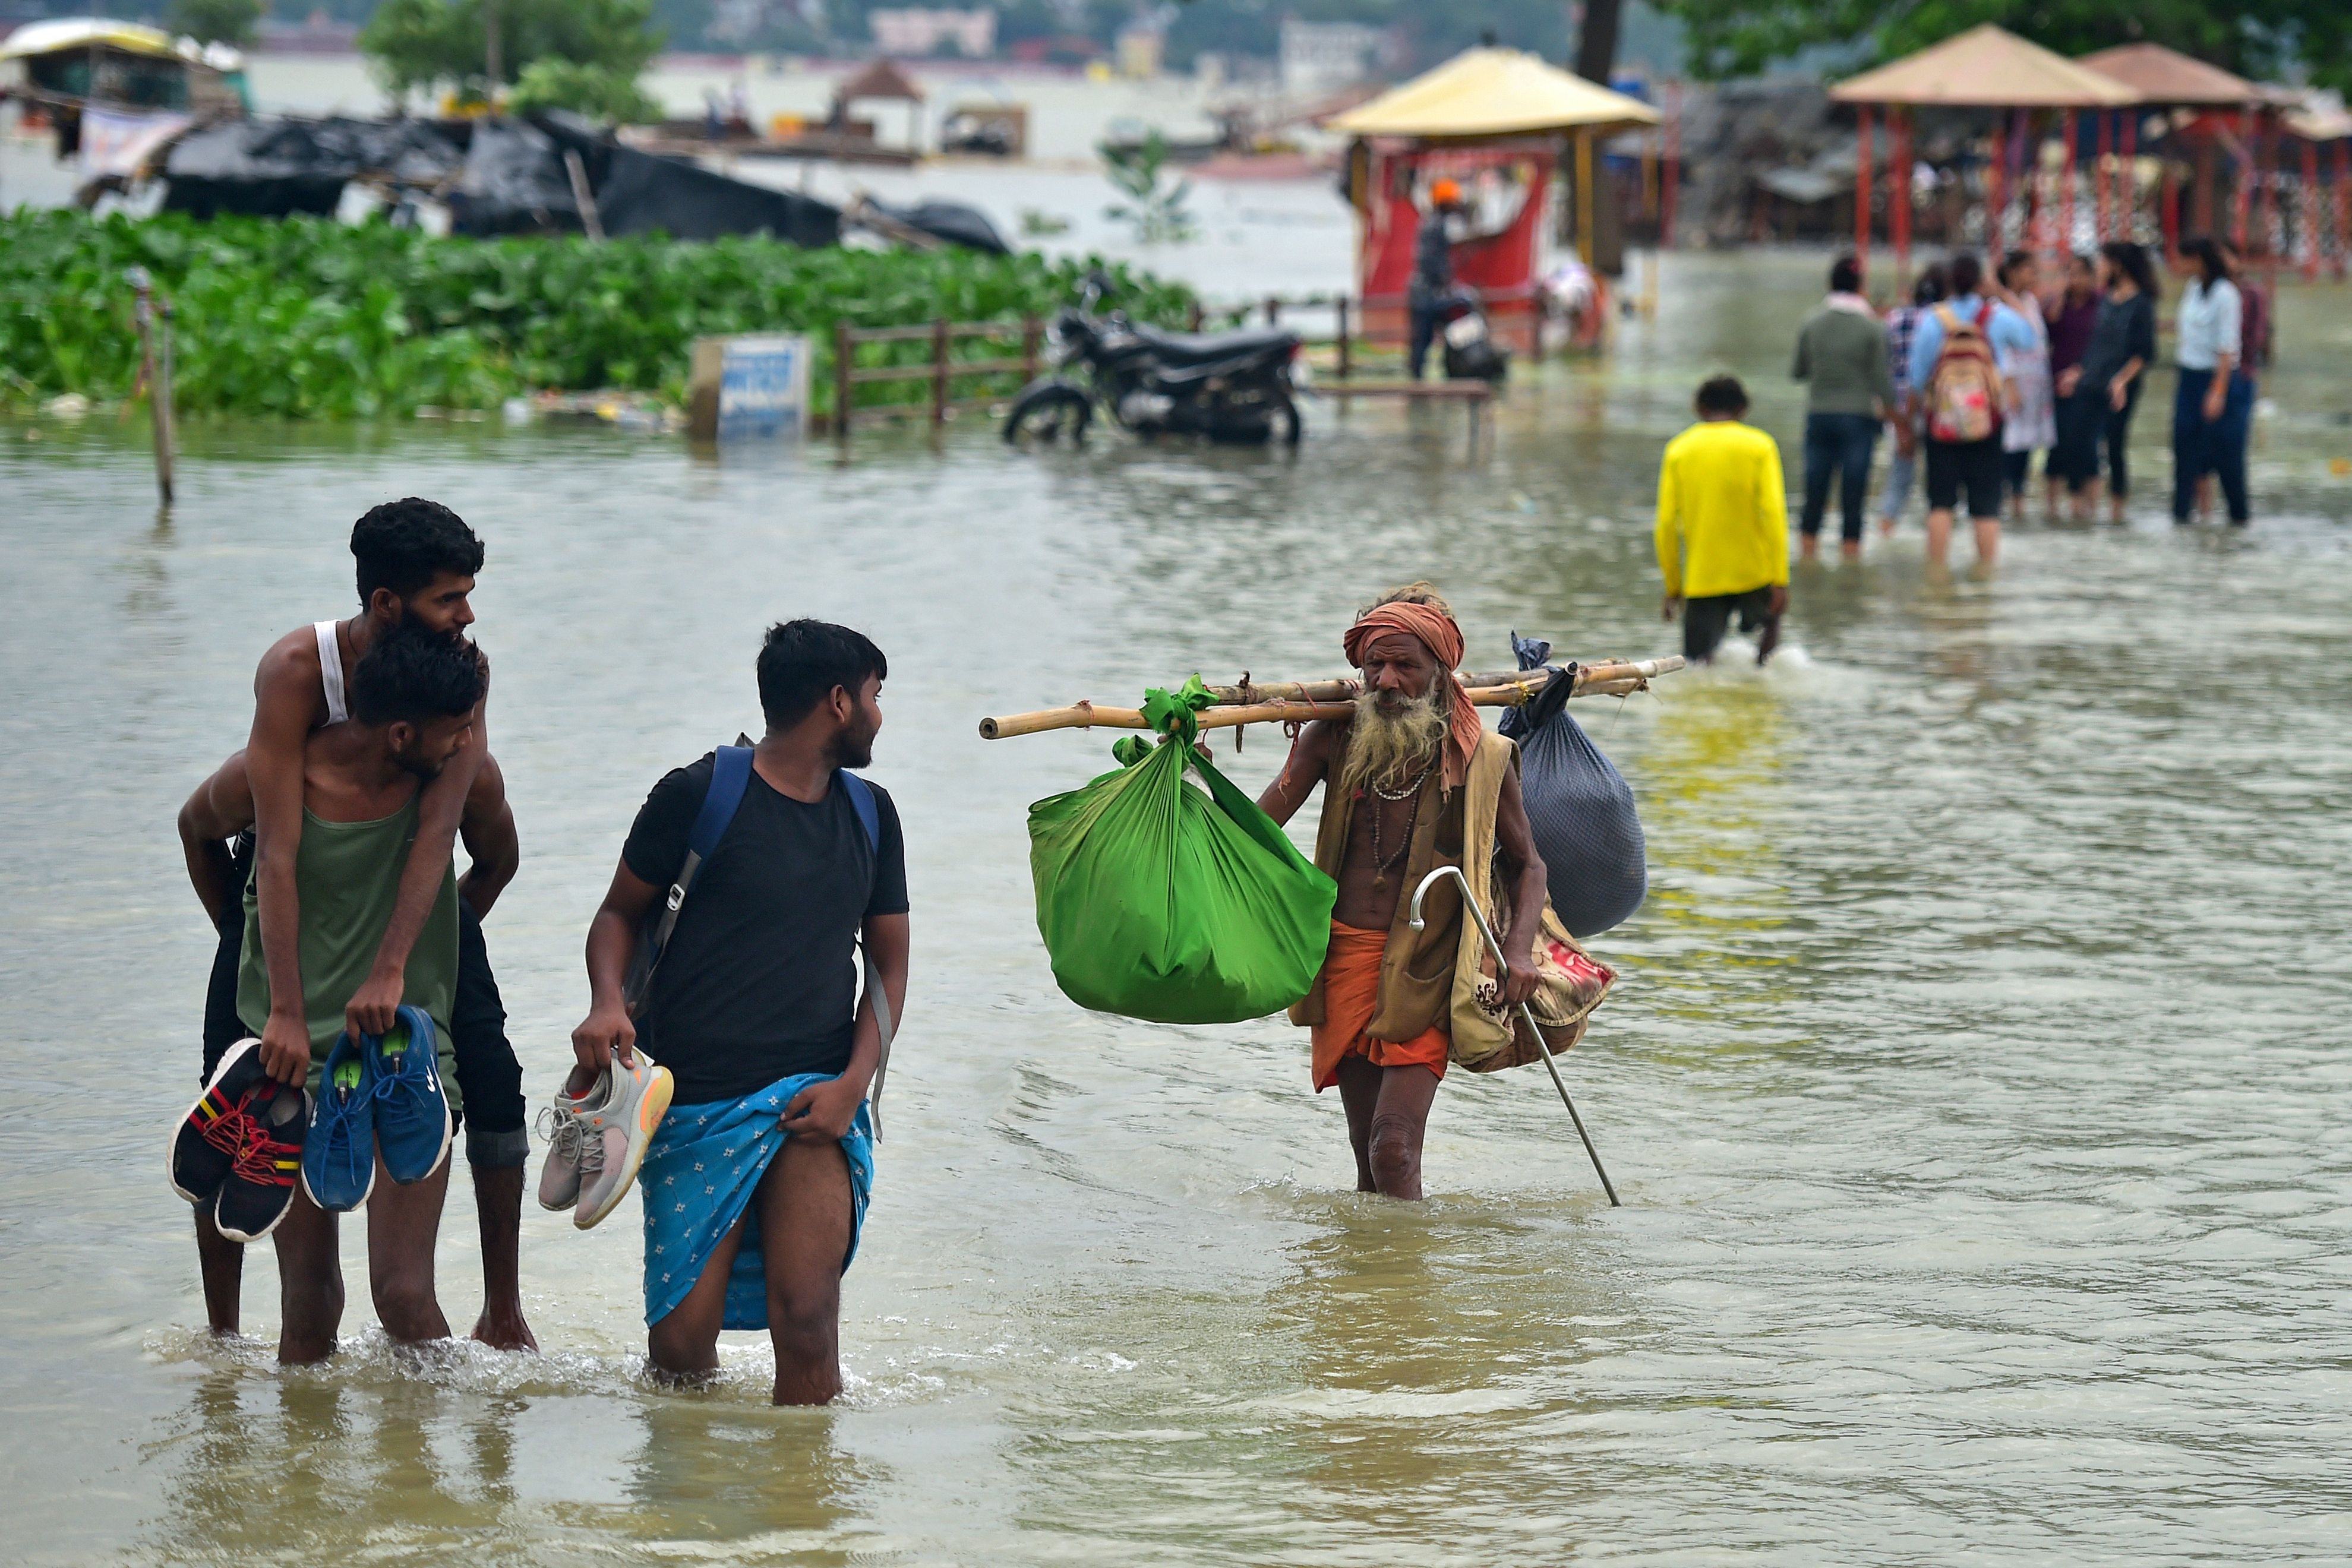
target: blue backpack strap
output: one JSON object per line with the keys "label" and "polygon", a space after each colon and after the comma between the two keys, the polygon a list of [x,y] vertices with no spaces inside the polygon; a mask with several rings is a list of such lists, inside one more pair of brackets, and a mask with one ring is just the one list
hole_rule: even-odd
{"label": "blue backpack strap", "polygon": [[711,783],[689,834],[688,849],[699,860],[707,860],[716,848],[736,813],[748,789],[753,753],[749,747],[728,746],[716,748]]}
{"label": "blue backpack strap", "polygon": [[624,1003],[632,1018],[639,1016],[649,998],[652,980],[688,892],[704,861],[715,851],[744,799],[751,771],[752,748],[747,745],[717,747],[711,781],[689,833],[687,854],[662,904],[650,912],[641,932],[624,987]]}
{"label": "blue backpack strap", "polygon": [[[878,1106],[888,1068],[890,1050],[895,1034],[895,1021],[879,971],[869,950],[862,953],[865,998],[871,1002],[877,1014],[880,1055],[869,1089],[867,1111],[874,1140],[878,1143],[882,1135]],[[878,863],[880,829],[878,805],[872,785],[863,778],[844,768],[836,774],[858,817]]]}
{"label": "blue backpack strap", "polygon": [[863,778],[844,768],[836,774],[850,800],[867,837],[870,848],[878,855],[879,850],[879,824],[878,807],[871,784]]}

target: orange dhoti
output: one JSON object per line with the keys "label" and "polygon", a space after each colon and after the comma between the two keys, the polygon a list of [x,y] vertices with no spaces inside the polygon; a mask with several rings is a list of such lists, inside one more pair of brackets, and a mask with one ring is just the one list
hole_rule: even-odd
{"label": "orange dhoti", "polygon": [[1448,1061],[1450,1040],[1445,1030],[1434,1026],[1408,1040],[1394,1043],[1368,1037],[1365,1031],[1378,1006],[1381,964],[1390,933],[1350,926],[1334,920],[1323,974],[1324,1021],[1312,1025],[1312,1082],[1318,1093],[1336,1082],[1340,1062],[1349,1056],[1363,1057],[1378,1067],[1423,1065],[1442,1079]]}

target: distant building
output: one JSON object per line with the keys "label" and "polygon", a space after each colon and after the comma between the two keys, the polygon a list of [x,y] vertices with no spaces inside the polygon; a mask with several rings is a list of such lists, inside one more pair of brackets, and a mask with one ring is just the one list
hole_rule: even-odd
{"label": "distant building", "polygon": [[1282,89],[1292,93],[1330,92],[1371,78],[1392,53],[1392,39],[1389,30],[1361,24],[1306,22],[1288,16],[1281,22],[1279,38],[1279,71]]}
{"label": "distant building", "polygon": [[871,34],[878,50],[885,56],[924,57],[935,55],[950,47],[968,58],[983,58],[994,54],[997,16],[992,8],[968,9],[887,8],[867,12]]}
{"label": "distant building", "polygon": [[1160,74],[1164,57],[1165,33],[1158,27],[1139,25],[1125,28],[1117,36],[1117,66],[1122,75],[1133,79],[1148,79]]}
{"label": "distant building", "polygon": [[257,47],[259,52],[289,54],[347,55],[356,51],[357,26],[334,20],[322,7],[313,9],[303,22],[291,24],[270,17],[263,19],[257,30]]}

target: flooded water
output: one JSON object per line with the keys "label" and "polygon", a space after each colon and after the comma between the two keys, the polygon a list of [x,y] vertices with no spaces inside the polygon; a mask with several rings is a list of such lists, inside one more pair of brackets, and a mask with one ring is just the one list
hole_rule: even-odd
{"label": "flooded water", "polygon": [[[142,451],[112,425],[0,427],[1,971],[16,1115],[0,1146],[2,1506],[16,1561],[155,1563],[1367,1563],[2340,1561],[2352,1554],[2352,1312],[2347,1305],[2352,878],[2352,489],[2347,296],[2288,293],[2248,534],[2165,521],[2162,398],[2140,414],[2145,502],[2128,527],[2026,526],[1990,580],[1927,575],[1915,524],[1858,567],[1798,572],[1787,658],[1685,676],[1581,716],[1640,796],[1654,863],[1648,905],[1594,947],[1624,978],[1566,1070],[1627,1205],[1608,1209],[1541,1074],[1450,1078],[1437,1101],[1423,1207],[1356,1197],[1337,1098],[1309,1093],[1304,1037],[1280,1022],[1186,1030],[1083,1014],[1056,993],[1032,924],[1023,809],[1107,766],[1102,734],[979,741],[977,717],[1181,678],[1336,674],[1340,629],[1371,591],[1425,574],[1452,593],[1480,664],[1502,663],[1513,627],[1581,656],[1667,652],[1647,533],[1654,463],[1700,373],[1736,366],[1784,439],[1797,434],[1785,337],[1817,262],[1682,258],[1610,370],[1556,367],[1515,387],[1487,444],[1471,450],[1458,412],[1318,408],[1297,455],[1134,445],[1016,456],[981,425],[714,465],[663,440],[495,428],[192,428],[178,510],[158,523]],[[182,874],[172,816],[189,787],[243,737],[253,660],[270,636],[349,603],[349,520],[410,491],[455,504],[489,541],[477,628],[499,670],[492,737],[514,792],[526,862],[488,931],[534,1096],[551,1091],[585,998],[579,945],[635,805],[658,774],[754,720],[751,656],[767,621],[814,612],[869,629],[894,660],[876,768],[907,821],[917,950],[870,1225],[845,1297],[845,1399],[828,1412],[769,1410],[765,1339],[730,1335],[720,1387],[677,1395],[644,1382],[635,1211],[587,1235],[532,1206],[524,1218],[525,1299],[544,1354],[393,1354],[371,1326],[355,1222],[346,1353],[317,1370],[274,1368],[275,1265],[249,1264],[244,1344],[206,1342],[185,1211],[161,1179],[161,1134],[192,1091],[209,937]],[[471,1205],[458,1197],[444,1226],[443,1301],[465,1323],[480,1300]],[[1231,767],[1254,789],[1281,751],[1262,731]]]}

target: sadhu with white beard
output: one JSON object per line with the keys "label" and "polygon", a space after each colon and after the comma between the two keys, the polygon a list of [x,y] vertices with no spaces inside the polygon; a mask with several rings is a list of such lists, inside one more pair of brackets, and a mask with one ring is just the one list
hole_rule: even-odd
{"label": "sadhu with white beard", "polygon": [[1465,844],[1496,847],[1497,893],[1508,900],[1503,1001],[1514,1005],[1536,994],[1540,977],[1534,954],[1548,883],[1520,793],[1514,745],[1486,730],[1454,673],[1465,653],[1465,638],[1444,601],[1424,582],[1390,592],[1363,612],[1343,639],[1347,656],[1362,673],[1363,687],[1351,719],[1309,724],[1259,805],[1278,822],[1286,822],[1321,783],[1328,785],[1314,860],[1339,886],[1327,957],[1312,990],[1289,1012],[1294,1023],[1311,1027],[1313,1087],[1340,1086],[1361,1190],[1410,1200],[1422,1197],[1421,1156],[1427,1117],[1448,1061],[1453,1006],[1464,916],[1459,883],[1450,877],[1433,888],[1423,905],[1424,929],[1410,929],[1408,894],[1435,866],[1464,863]]}

